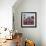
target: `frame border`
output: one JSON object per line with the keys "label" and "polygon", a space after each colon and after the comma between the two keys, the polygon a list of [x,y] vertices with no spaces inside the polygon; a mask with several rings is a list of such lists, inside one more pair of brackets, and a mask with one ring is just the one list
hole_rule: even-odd
{"label": "frame border", "polygon": [[[21,12],[21,27],[24,28],[36,28],[37,26],[37,12]],[[35,13],[35,26],[22,26],[22,13]]]}

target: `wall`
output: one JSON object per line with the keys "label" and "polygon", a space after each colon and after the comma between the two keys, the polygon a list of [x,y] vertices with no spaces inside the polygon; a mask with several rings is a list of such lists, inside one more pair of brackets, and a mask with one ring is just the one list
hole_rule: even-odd
{"label": "wall", "polygon": [[16,1],[17,0],[0,0],[0,27],[8,27],[6,28],[12,29],[12,7]]}
{"label": "wall", "polygon": [[[13,7],[14,17],[15,22],[14,20],[15,28],[15,30],[18,30],[18,32],[22,32],[23,34],[23,36],[26,40],[26,38],[29,39],[33,40],[35,42],[36,46],[41,46],[41,15],[42,17],[41,12],[41,0],[23,0],[19,5],[18,3],[17,8],[15,4],[14,6],[16,7]],[[35,28],[22,28],[21,25],[21,12],[37,12],[37,27]],[[42,22],[43,22],[43,21],[42,20]]]}
{"label": "wall", "polygon": [[[10,30],[11,30],[13,25],[11,24],[13,24],[12,17],[13,13],[12,12],[12,7],[17,0],[0,0],[0,31],[1,35],[0,33],[0,38],[5,38],[5,34],[6,36],[10,35],[10,32],[8,30],[7,32],[3,31],[4,29],[2,31],[1,27],[5,28],[3,27],[5,27],[9,29]],[[7,38],[9,38],[8,36]],[[1,32],[2,32],[2,33],[1,34]]]}
{"label": "wall", "polygon": [[41,23],[40,21],[41,25],[41,34],[42,42],[42,46],[46,46],[46,0],[42,0],[41,3]]}

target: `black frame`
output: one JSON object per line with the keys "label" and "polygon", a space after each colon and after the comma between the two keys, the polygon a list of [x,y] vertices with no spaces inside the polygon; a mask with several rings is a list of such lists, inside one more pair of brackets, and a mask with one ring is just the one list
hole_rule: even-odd
{"label": "black frame", "polygon": [[[27,27],[36,28],[37,26],[37,12],[21,12],[21,27],[24,28],[29,28]],[[22,23],[22,17],[23,13],[30,13],[35,14],[35,26],[23,26]]]}

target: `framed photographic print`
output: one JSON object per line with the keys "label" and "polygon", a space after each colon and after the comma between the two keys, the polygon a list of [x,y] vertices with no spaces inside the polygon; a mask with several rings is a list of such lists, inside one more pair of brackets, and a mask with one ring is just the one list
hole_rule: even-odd
{"label": "framed photographic print", "polygon": [[37,13],[35,12],[21,12],[21,27],[37,27]]}

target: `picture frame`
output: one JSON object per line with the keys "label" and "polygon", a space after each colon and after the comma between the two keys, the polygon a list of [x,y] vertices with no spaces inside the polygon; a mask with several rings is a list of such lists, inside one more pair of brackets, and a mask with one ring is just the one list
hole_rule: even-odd
{"label": "picture frame", "polygon": [[21,26],[22,28],[26,27],[30,27],[33,28],[37,27],[37,12],[21,12]]}

